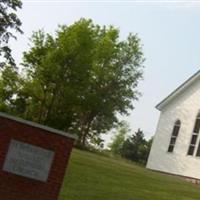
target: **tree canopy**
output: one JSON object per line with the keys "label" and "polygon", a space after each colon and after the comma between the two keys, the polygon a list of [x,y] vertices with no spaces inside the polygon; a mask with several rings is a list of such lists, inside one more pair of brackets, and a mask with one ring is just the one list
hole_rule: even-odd
{"label": "tree canopy", "polygon": [[128,134],[130,131],[128,124],[124,121],[121,122],[123,123],[120,123],[117,129],[117,132],[112,139],[111,143],[109,145],[110,150],[113,154],[117,154],[124,158],[144,164],[146,164],[147,160],[150,150],[153,138],[152,138],[148,140],[145,139],[143,131],[140,129],[137,130],[134,134],[130,135]]}
{"label": "tree canopy", "polygon": [[[13,90],[12,101],[6,102],[12,109],[10,112],[31,120],[79,135],[79,143],[84,146],[89,141],[99,141],[100,134],[106,132],[112,128],[118,121],[117,114],[127,115],[129,110],[134,108],[133,101],[138,99],[139,95],[137,88],[138,83],[142,76],[144,59],[140,40],[136,34],[129,34],[125,40],[120,40],[119,29],[112,26],[101,26],[94,24],[92,20],[82,19],[69,26],[65,25],[59,27],[54,35],[48,34],[41,30],[34,33],[31,39],[31,46],[29,50],[24,52],[23,61],[23,75],[17,78],[19,86],[17,90]],[[1,82],[5,80],[1,77]]]}
{"label": "tree canopy", "polygon": [[126,139],[123,144],[121,152],[121,156],[127,159],[145,164],[147,160],[150,151],[152,140],[153,139],[147,140],[144,138],[144,134],[142,130],[140,129],[138,129],[134,134]]}
{"label": "tree canopy", "polygon": [[[15,31],[21,33],[22,33],[22,30],[20,29],[21,23],[20,19],[17,16],[16,11],[22,7],[22,2],[19,0],[2,0],[4,1],[0,1],[0,60],[1,58],[0,65],[1,67],[8,63],[13,66],[15,63],[13,58],[11,55],[11,50],[8,44],[10,38],[16,38],[15,34],[12,32]],[[3,58],[5,58],[5,60],[3,63]]]}

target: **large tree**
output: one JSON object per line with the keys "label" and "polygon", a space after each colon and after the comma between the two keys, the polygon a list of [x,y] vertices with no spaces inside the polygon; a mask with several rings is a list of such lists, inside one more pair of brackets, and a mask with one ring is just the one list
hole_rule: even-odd
{"label": "large tree", "polygon": [[64,25],[59,27],[54,36],[47,34],[42,31],[35,32],[32,37],[32,45],[30,49],[24,53],[24,59],[23,63],[26,74],[20,94],[25,94],[20,96],[20,102],[25,102],[25,108],[24,117],[38,122],[74,133],[79,134],[79,143],[84,146],[88,140],[97,141],[101,133],[107,132],[114,124],[118,122],[117,114],[128,114],[128,110],[133,109],[133,101],[138,99],[137,85],[142,76],[142,71],[144,58],[142,53],[140,41],[137,35],[131,34],[124,40],[119,40],[119,30],[113,26],[103,27],[94,24],[91,20],[82,19],[69,26]]}
{"label": "large tree", "polygon": [[[11,54],[11,50],[8,44],[10,38],[16,38],[15,34],[12,32],[15,31],[21,33],[23,33],[22,32],[21,28],[20,30],[21,22],[17,16],[16,13],[17,9],[21,8],[22,4],[23,3],[19,0],[1,0],[0,3],[0,60],[0,67],[5,66],[5,62],[6,62],[12,65],[15,65],[14,60]],[[4,60],[3,62],[3,58],[5,58]]]}

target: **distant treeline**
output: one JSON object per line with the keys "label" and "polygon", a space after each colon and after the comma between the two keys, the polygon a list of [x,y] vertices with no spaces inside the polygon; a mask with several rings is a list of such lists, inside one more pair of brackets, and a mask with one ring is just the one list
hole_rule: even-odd
{"label": "distant treeline", "polygon": [[146,164],[150,150],[152,142],[152,138],[148,140],[145,139],[143,131],[139,129],[134,134],[127,136],[128,132],[130,131],[126,122],[122,122],[121,125],[119,125],[117,132],[114,136],[109,146],[111,151],[112,152],[117,155],[119,155],[124,158],[134,161],[144,164]]}

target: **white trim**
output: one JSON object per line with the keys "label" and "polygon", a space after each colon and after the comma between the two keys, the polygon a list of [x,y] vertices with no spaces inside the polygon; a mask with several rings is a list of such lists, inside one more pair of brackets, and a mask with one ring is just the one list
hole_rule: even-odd
{"label": "white trim", "polygon": [[156,106],[157,109],[161,111],[164,106],[166,105],[173,99],[182,92],[195,82],[195,81],[200,79],[200,70],[198,71],[192,76],[188,79],[181,85],[171,93],[163,100],[158,104]]}
{"label": "white trim", "polygon": [[37,123],[22,119],[23,118],[20,118],[9,115],[5,113],[0,112],[0,117],[6,118],[12,120],[13,120],[20,123],[28,125],[34,127],[48,131],[52,133],[53,133],[67,137],[71,138],[76,140],[77,138],[77,136],[76,135],[72,135],[63,131],[58,130],[47,126],[42,125]]}

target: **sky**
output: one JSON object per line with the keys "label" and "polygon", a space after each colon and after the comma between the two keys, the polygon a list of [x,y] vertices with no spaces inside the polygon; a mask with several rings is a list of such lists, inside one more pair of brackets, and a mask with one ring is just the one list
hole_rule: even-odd
{"label": "sky", "polygon": [[[22,9],[17,12],[18,15],[22,22],[23,35],[18,35],[18,39],[15,41],[12,40],[10,44],[13,51],[13,55],[18,65],[22,60],[22,52],[28,50],[29,46],[28,43],[33,31],[40,29],[53,34],[57,28],[59,24],[65,24],[70,25],[82,17],[87,18],[91,18],[95,24],[106,25],[112,25],[120,29],[120,38],[125,39],[130,32],[137,33],[142,43],[145,60],[144,67],[144,78],[139,84],[138,89],[142,94],[138,102],[132,102],[135,108],[128,117],[121,117],[119,118],[128,121],[132,130],[134,131],[140,128],[144,131],[145,137],[150,138],[155,132],[157,123],[159,116],[159,112],[154,108],[158,103],[200,68],[200,1],[152,1],[148,0],[144,1],[95,1],[90,1],[44,0],[24,0]],[[105,137],[106,141],[109,141],[110,135]]]}

